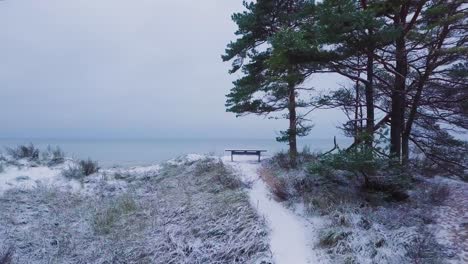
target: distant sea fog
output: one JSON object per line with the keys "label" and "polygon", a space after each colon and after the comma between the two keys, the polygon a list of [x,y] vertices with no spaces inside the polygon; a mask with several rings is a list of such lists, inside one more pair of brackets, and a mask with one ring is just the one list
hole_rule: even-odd
{"label": "distant sea fog", "polygon": [[[66,153],[68,157],[79,158],[91,158],[100,162],[101,166],[106,167],[111,167],[115,166],[126,167],[147,165],[162,162],[185,154],[196,153],[202,154],[225,155],[224,150],[230,148],[264,149],[268,151],[266,157],[280,151],[286,151],[289,146],[285,143],[280,143],[272,139],[192,139],[182,138],[180,139],[0,139],[1,152],[5,152],[5,147],[12,147],[22,144],[27,144],[32,143],[42,149],[46,149],[49,145],[53,147],[58,146]],[[306,145],[312,151],[325,151],[333,147],[333,138],[328,139],[302,138],[298,142],[298,147],[301,151]],[[339,146],[345,147],[352,143],[352,139],[346,138],[337,139]]]}

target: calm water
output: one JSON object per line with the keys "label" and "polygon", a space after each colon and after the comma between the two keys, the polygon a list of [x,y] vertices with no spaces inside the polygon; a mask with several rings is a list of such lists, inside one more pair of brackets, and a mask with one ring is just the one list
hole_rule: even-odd
{"label": "calm water", "polygon": [[[99,161],[101,165],[105,167],[116,166],[121,166],[125,167],[130,166],[144,165],[161,162],[181,155],[193,153],[223,155],[224,149],[231,148],[256,148],[268,150],[267,156],[273,153],[287,149],[286,143],[279,143],[272,139],[117,139],[18,139],[0,139],[1,150],[4,151],[4,147],[11,147],[21,144],[33,143],[40,148],[46,148],[48,145],[61,147],[70,157],[79,158],[91,158]],[[328,139],[302,139],[298,141],[299,149],[307,146],[313,151],[327,150],[333,147],[333,138]],[[344,146],[349,145],[352,139],[339,139],[337,144]]]}

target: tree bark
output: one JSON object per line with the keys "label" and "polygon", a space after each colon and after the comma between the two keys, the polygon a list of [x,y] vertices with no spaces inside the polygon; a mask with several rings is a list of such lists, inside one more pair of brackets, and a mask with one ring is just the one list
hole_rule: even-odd
{"label": "tree bark", "polygon": [[426,75],[420,81],[420,82],[417,88],[417,90],[412,103],[405,129],[402,134],[402,162],[405,166],[408,163],[409,159],[409,144],[412,127],[413,124],[417,114],[417,109],[419,105],[419,102],[421,98],[423,86],[425,82],[426,76]]}
{"label": "tree bark", "polygon": [[356,145],[359,141],[359,138],[361,133],[362,127],[360,127],[360,122],[362,122],[359,117],[360,98],[359,89],[359,81],[356,81],[355,89],[356,93],[355,100],[355,107],[354,120],[355,118],[354,125],[354,142]]}
{"label": "tree bark", "polygon": [[[400,36],[396,40],[395,56],[396,60],[396,64],[395,68],[396,70],[394,86],[392,93],[391,126],[390,153],[392,157],[401,162],[402,141],[401,138],[404,126],[405,94],[407,70],[407,62],[405,34],[402,32]],[[397,14],[395,17],[395,23],[396,27],[400,27],[402,23],[401,21],[405,21],[406,15]]]}
{"label": "tree bark", "polygon": [[374,136],[374,126],[375,122],[374,107],[374,99],[373,82],[374,70],[373,66],[374,60],[374,51],[372,47],[368,52],[367,57],[366,73],[367,75],[367,82],[365,86],[366,110],[366,145],[370,150],[373,146]]}
{"label": "tree bark", "polygon": [[296,101],[296,95],[295,88],[294,84],[290,84],[288,88],[289,92],[289,103],[288,107],[289,113],[289,128],[288,132],[289,148],[289,152],[290,164],[291,168],[297,168],[297,157],[298,153],[297,148],[297,124]]}

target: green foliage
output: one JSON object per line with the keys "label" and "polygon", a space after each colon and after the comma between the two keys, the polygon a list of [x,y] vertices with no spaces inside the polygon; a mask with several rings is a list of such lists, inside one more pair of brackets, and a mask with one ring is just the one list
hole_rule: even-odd
{"label": "green foliage", "polygon": [[[306,125],[300,124],[300,126],[296,128],[295,135],[300,137],[307,136],[313,127],[312,125]],[[288,130],[278,132],[281,134],[275,139],[279,142],[288,142],[290,137],[294,135],[293,134],[289,128]]]}
{"label": "green foliage", "polygon": [[232,18],[239,28],[236,34],[240,36],[236,41],[229,43],[222,60],[226,61],[233,60],[230,74],[242,69],[243,76],[233,82],[234,86],[227,96],[226,107],[228,112],[232,112],[239,116],[250,114],[262,115],[277,118],[285,118],[291,121],[288,130],[281,133],[277,140],[283,142],[299,136],[306,136],[312,127],[306,124],[306,119],[299,115],[297,109],[313,106],[311,100],[300,99],[298,87],[306,79],[310,72],[300,65],[300,57],[306,53],[313,54],[318,50],[317,45],[312,45],[308,40],[312,33],[301,29],[301,25],[306,25],[313,14],[315,5],[314,1],[300,0],[274,1],[261,0],[254,2],[243,2],[247,10],[241,13],[234,14]]}
{"label": "green foliage", "polygon": [[350,172],[357,176],[360,175],[366,177],[370,174],[372,174],[381,163],[380,159],[374,157],[373,151],[365,148],[354,148],[350,150],[339,150],[338,153],[334,153],[325,155],[319,158],[318,162],[314,163],[309,166],[309,172],[314,174],[318,174],[324,176],[329,176],[333,174],[335,170],[341,170]]}

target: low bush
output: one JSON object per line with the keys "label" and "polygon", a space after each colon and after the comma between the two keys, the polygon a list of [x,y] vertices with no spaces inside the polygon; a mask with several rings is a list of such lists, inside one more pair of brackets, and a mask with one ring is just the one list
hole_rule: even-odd
{"label": "low bush", "polygon": [[298,158],[298,163],[301,164],[307,164],[316,160],[318,155],[317,154],[312,152],[308,146],[304,146],[301,152],[299,153]]}
{"label": "low bush", "polygon": [[286,152],[279,152],[274,155],[273,155],[271,160],[273,164],[277,165],[278,166],[283,169],[290,169],[290,165],[289,154]]}
{"label": "low bush", "polygon": [[90,175],[98,172],[100,168],[99,169],[98,162],[96,161],[94,161],[88,158],[87,160],[80,160],[79,163],[80,168],[82,172],[85,176],[89,176]]}
{"label": "low bush", "polygon": [[90,159],[86,160],[81,160],[76,164],[68,166],[66,169],[62,170],[62,175],[66,178],[79,180],[84,178],[85,177],[98,172],[99,170],[98,162],[97,161],[93,161]]}
{"label": "low bush", "polygon": [[[274,164],[280,168],[290,170],[288,169],[292,169],[290,160],[288,152],[281,151],[272,156],[271,161],[272,164]],[[317,155],[311,152],[309,148],[307,146],[303,148],[302,152],[299,152],[297,158],[297,167],[300,167],[299,168],[305,164],[311,163],[317,159]]]}
{"label": "low bush", "polygon": [[66,178],[70,179],[74,179],[78,180],[84,178],[85,176],[82,171],[80,167],[77,165],[69,165],[68,167],[62,170],[61,174]]}
{"label": "low bush", "polygon": [[338,170],[346,171],[351,173],[357,178],[362,177],[366,185],[369,184],[369,175],[374,174],[379,164],[380,160],[374,158],[372,151],[353,149],[349,151],[343,150],[339,150],[338,153],[328,154],[321,157],[319,159],[316,163],[311,164],[308,170],[312,173],[317,174],[324,176],[331,176]]}
{"label": "low bush", "polygon": [[50,146],[49,145],[44,153],[43,151],[42,157],[43,155],[43,160],[48,164],[46,165],[52,166],[56,165],[61,164],[65,161],[65,154],[58,146],[54,148],[53,148]]}
{"label": "low bush", "polygon": [[12,264],[13,262],[13,256],[14,252],[12,247],[10,247],[4,250],[0,251],[0,264]]}
{"label": "low bush", "polygon": [[39,158],[40,150],[37,148],[31,143],[28,145],[20,145],[15,148],[6,148],[6,152],[14,159],[27,159],[31,161],[37,161]]}
{"label": "low bush", "polygon": [[339,150],[338,153],[328,154],[319,158],[318,161],[311,164],[308,169],[309,173],[313,175],[318,175],[331,181],[338,180],[339,171],[344,172],[354,180],[362,182],[363,191],[380,192],[389,194],[389,200],[398,201],[402,201],[408,198],[405,190],[409,185],[411,178],[406,174],[405,170],[390,159],[382,158],[374,154],[372,150],[368,150],[364,148],[357,148],[349,150]]}

